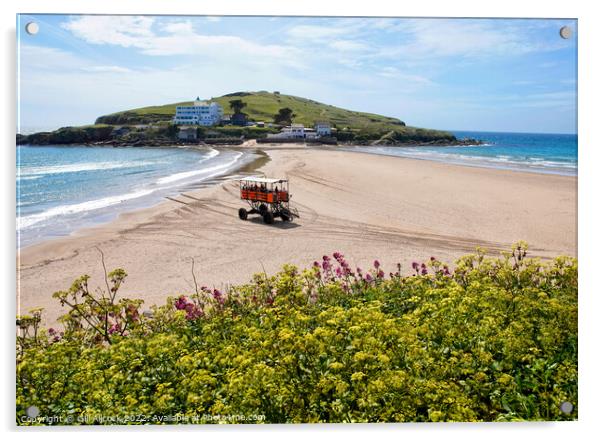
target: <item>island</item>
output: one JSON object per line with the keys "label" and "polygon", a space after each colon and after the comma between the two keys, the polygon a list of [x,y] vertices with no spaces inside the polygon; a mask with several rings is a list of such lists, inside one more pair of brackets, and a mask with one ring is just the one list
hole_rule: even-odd
{"label": "island", "polygon": [[305,98],[282,94],[278,92],[259,91],[255,92],[238,92],[204,100],[198,98],[192,102],[184,102],[127,110],[98,117],[93,125],[63,127],[53,131],[28,134],[17,134],[16,145],[71,145],[142,146],[164,146],[178,144],[240,144],[247,140],[254,139],[258,142],[296,143],[300,142],[335,145],[386,145],[390,146],[427,145],[479,145],[481,141],[474,139],[458,139],[451,132],[407,126],[404,122],[396,118],[344,109]]}

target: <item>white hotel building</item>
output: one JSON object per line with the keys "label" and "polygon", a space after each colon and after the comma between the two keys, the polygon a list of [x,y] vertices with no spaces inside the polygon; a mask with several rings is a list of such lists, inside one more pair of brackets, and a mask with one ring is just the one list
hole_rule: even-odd
{"label": "white hotel building", "polygon": [[214,102],[209,103],[205,101],[201,101],[198,96],[191,106],[177,106],[175,116],[173,120],[174,124],[179,125],[192,125],[211,126],[219,123],[223,115],[223,110],[221,106]]}

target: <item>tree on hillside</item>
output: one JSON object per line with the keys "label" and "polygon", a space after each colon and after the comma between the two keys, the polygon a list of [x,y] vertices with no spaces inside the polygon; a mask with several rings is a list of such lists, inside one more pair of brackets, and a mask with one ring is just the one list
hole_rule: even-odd
{"label": "tree on hillside", "polygon": [[176,138],[178,132],[178,128],[175,124],[171,123],[167,125],[166,131],[166,135],[170,138]]}
{"label": "tree on hillside", "polygon": [[290,108],[282,108],[277,112],[279,113],[274,116],[274,122],[277,124],[291,124],[294,117],[296,116]]}
{"label": "tree on hillside", "polygon": [[235,99],[237,100],[230,100],[229,103],[230,107],[234,114],[238,114],[242,113],[242,109],[248,105],[240,99]]}

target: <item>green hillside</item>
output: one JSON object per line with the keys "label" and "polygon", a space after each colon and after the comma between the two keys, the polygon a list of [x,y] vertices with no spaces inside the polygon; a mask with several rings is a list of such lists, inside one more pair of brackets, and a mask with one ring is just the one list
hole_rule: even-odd
{"label": "green hillside", "polygon": [[[368,127],[374,127],[394,129],[405,126],[403,122],[395,118],[361,112],[347,110],[308,99],[294,96],[261,91],[259,92],[240,92],[229,94],[219,97],[213,97],[207,100],[218,102],[223,108],[226,114],[231,113],[229,101],[239,99],[248,104],[243,110],[251,120],[271,122],[279,109],[287,107],[293,110],[295,115],[294,122],[311,126],[317,120],[326,121],[341,128],[346,127],[360,129]],[[164,121],[169,121],[174,116],[176,105],[190,105],[191,101],[147,107],[119,112],[99,117],[96,123],[119,124],[137,124]]]}
{"label": "green hillside", "polygon": [[[326,143],[343,143],[361,145],[456,145],[477,144],[481,141],[470,139],[458,139],[451,133],[444,131],[412,127],[406,126],[404,122],[398,119],[370,113],[348,110],[301,97],[262,91],[258,92],[238,92],[207,100],[218,102],[224,109],[225,114],[231,114],[230,101],[239,100],[245,103],[243,110],[249,121],[271,123],[282,108],[292,109],[294,123],[301,123],[310,128],[317,121],[329,122],[334,129],[331,137],[322,139]],[[171,123],[178,105],[190,105],[191,101],[156,106],[152,106],[118,112],[98,117],[94,125],[77,127],[63,127],[55,131],[35,133],[28,135],[17,134],[16,145],[89,144],[134,145],[167,145],[177,141],[177,128]],[[220,125],[211,127],[198,127],[198,141],[216,141],[216,137],[228,142],[239,141],[246,139],[265,139],[268,134],[278,132],[278,126],[269,127]]]}
{"label": "green hillside", "polygon": [[[237,92],[218,97],[207,98],[208,101],[217,101],[224,109],[225,114],[231,113],[230,100],[242,100],[246,105],[243,110],[250,120],[272,123],[280,108],[290,108],[294,114],[293,122],[311,126],[317,121],[327,121],[337,130],[335,136],[341,142],[397,144],[418,143],[423,142],[444,144],[458,142],[450,132],[405,126],[404,122],[398,119],[370,113],[349,110],[318,102],[310,99],[264,91],[257,92]],[[124,125],[168,123],[173,119],[177,105],[190,105],[191,101],[146,107],[119,112],[99,117],[95,124]],[[220,131],[223,127],[216,127],[215,130]]]}

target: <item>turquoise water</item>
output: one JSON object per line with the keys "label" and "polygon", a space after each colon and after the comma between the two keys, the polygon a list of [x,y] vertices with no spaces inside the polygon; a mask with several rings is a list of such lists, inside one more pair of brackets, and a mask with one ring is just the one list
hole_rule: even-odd
{"label": "turquoise water", "polygon": [[484,141],[484,145],[445,147],[418,146],[414,147],[352,147],[353,150],[385,155],[397,156],[474,166],[566,175],[577,175],[577,135],[567,134],[535,134],[455,131],[456,138],[472,138]]}
{"label": "turquoise water", "polygon": [[215,177],[227,173],[250,158],[250,154],[226,149],[203,148],[198,150],[171,148],[118,148],[71,146],[46,146],[42,147],[20,146],[17,151],[17,239],[19,248],[48,238],[67,235],[77,229],[113,219],[121,212],[155,204],[166,196],[175,195],[184,190]]}

